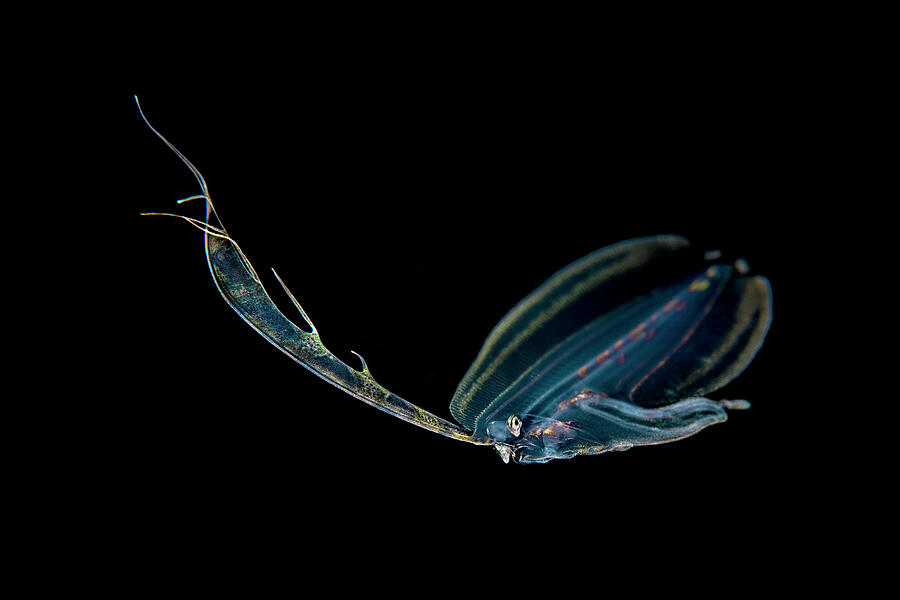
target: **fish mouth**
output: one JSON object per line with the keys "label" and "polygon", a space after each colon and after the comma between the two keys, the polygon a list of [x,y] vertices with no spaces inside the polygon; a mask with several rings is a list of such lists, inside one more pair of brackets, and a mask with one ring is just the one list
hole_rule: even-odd
{"label": "fish mouth", "polygon": [[514,435],[507,426],[506,420],[493,421],[487,425],[487,436],[505,463],[512,461],[519,464],[542,463],[554,459],[571,458],[586,451],[586,447],[590,446],[594,453],[603,448],[602,442],[589,432],[584,430],[572,421],[564,421],[536,415],[521,415],[522,425],[518,435]]}

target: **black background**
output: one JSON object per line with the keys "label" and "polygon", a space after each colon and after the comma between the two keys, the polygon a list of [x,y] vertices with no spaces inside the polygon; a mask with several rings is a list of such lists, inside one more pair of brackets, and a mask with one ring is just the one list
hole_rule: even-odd
{"label": "black background", "polygon": [[[806,459],[791,446],[798,410],[788,389],[791,315],[799,314],[796,269],[810,251],[796,236],[804,215],[802,137],[808,135],[807,99],[796,93],[802,75],[789,68],[763,69],[753,55],[697,56],[692,61],[601,62],[590,72],[578,63],[431,55],[400,60],[362,55],[303,59],[289,69],[249,67],[190,85],[135,79],[117,91],[113,111],[122,150],[114,156],[128,191],[111,210],[116,248],[100,265],[114,271],[116,328],[108,331],[114,375],[90,408],[103,435],[94,440],[97,462],[112,483],[109,510],[141,515],[143,528],[162,537],[185,527],[225,546],[237,540],[285,549],[284,561],[312,543],[336,560],[378,554],[385,540],[400,541],[432,567],[477,552],[478,562],[540,560],[579,546],[598,553],[705,551],[722,565],[754,558],[752,549],[797,509],[784,487],[804,480]],[[316,324],[328,349],[353,366],[357,350],[384,387],[449,421],[449,399],[491,328],[514,304],[559,269],[597,248],[636,236],[666,233],[685,235],[696,245],[743,257],[774,286],[774,321],[765,344],[748,369],[714,397],[749,399],[754,407],[679,443],[538,465],[504,465],[495,451],[431,434],[356,401],[298,366],[252,331],[220,298],[207,272],[201,232],[176,219],[137,216],[142,211],[170,211],[201,218],[202,204],[174,202],[199,191],[190,174],[140,120],[132,95],[138,94],[148,120],[197,165],[205,176],[220,215],[286,313],[299,320],[268,268],[275,267]]]}

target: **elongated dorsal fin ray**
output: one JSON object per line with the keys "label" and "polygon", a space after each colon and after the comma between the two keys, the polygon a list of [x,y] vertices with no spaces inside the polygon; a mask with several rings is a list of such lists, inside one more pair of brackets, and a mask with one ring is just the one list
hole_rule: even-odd
{"label": "elongated dorsal fin ray", "polygon": [[[281,286],[312,330],[306,333],[281,312],[271,299],[244,252],[227,232],[213,205],[205,179],[190,161],[148,122],[135,95],[140,114],[145,123],[182,161],[194,175],[203,193],[181,199],[178,204],[203,197],[206,202],[206,221],[171,213],[143,213],[179,217],[205,233],[206,255],[210,273],[216,286],[228,305],[249,325],[268,341],[294,360],[320,377],[358,399],[406,421],[448,437],[483,446],[486,442],[476,440],[465,430],[426,411],[393,394],[374,380],[364,359],[358,353],[352,352],[361,360],[362,370],[353,369],[331,353],[322,343],[317,330],[302,307],[274,269],[273,273]],[[213,217],[218,225],[210,224]]]}
{"label": "elongated dorsal fin ray", "polygon": [[272,271],[285,293],[286,293],[305,321],[310,327],[313,333],[317,334],[317,329],[305,311],[299,303],[293,294],[283,281],[274,268],[271,268]]}
{"label": "elongated dorsal fin ray", "polygon": [[140,216],[164,216],[173,217],[184,220],[193,226],[207,234],[233,241],[227,233],[223,230],[198,219],[187,216],[174,213],[156,212],[145,212],[143,213],[139,213]]}
{"label": "elongated dorsal fin ray", "polygon": [[353,350],[349,351],[360,359],[362,369],[360,372],[368,374],[370,373],[366,362],[364,358],[360,354]]}
{"label": "elongated dorsal fin ray", "polygon": [[210,196],[207,184],[199,169],[156,129],[151,124],[144,114],[137,95],[134,97],[140,116],[149,129],[185,164],[194,176],[200,186],[202,191],[201,195],[192,196],[178,201],[180,203],[190,200],[200,198],[204,198],[206,202],[207,221],[210,213],[212,213],[224,231],[224,227],[216,212]]}

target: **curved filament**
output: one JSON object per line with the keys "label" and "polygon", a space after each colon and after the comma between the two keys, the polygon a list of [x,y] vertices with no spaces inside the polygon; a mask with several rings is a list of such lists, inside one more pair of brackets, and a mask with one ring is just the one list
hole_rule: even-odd
{"label": "curved filament", "polygon": [[178,203],[201,198],[205,200],[206,210],[205,220],[169,213],[143,213],[179,217],[204,232],[208,266],[213,279],[223,298],[242,319],[267,340],[304,367],[354,397],[408,422],[451,438],[477,444],[487,443],[474,440],[470,434],[458,426],[432,414],[388,391],[375,380],[362,357],[355,353],[360,358],[362,370],[353,369],[335,356],[323,345],[318,331],[295,297],[276,273],[276,278],[311,329],[308,333],[297,326],[281,312],[271,299],[243,251],[229,235],[215,211],[206,182],[196,167],[149,123],[135,97],[141,117],[150,129],[177,155],[192,172],[203,193],[182,199]]}

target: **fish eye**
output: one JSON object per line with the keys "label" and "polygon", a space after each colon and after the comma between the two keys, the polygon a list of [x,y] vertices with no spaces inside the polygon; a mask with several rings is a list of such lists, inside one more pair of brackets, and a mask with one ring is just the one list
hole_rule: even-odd
{"label": "fish eye", "polygon": [[520,433],[522,425],[522,421],[516,414],[511,414],[507,421],[507,425],[510,432],[513,436],[518,436]]}

